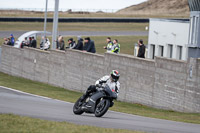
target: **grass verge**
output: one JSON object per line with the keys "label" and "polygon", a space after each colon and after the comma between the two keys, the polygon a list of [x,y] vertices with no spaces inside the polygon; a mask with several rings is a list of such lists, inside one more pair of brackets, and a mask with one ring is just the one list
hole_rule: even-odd
{"label": "grass verge", "polygon": [[[8,75],[0,72],[0,85],[12,88],[26,92],[38,95],[44,96],[61,100],[71,102],[75,102],[82,94],[82,93],[70,91],[63,88],[56,87],[46,84],[29,80],[21,78]],[[200,124],[200,113],[183,113],[171,111],[166,110],[156,109],[138,104],[134,104],[117,101],[116,101],[114,106],[109,109],[116,111],[126,113],[143,116],[155,118],[170,120],[183,122]]]}
{"label": "grass verge", "polygon": [[[58,25],[58,31],[145,31],[145,27],[149,25],[149,23],[61,23],[61,21]],[[39,30],[43,31],[44,29],[44,23],[40,22],[4,22],[0,22],[0,30],[3,31],[26,31]],[[53,23],[47,23],[47,31],[52,31]]]}
{"label": "grass verge", "polygon": [[24,117],[10,114],[0,114],[0,132],[4,133],[19,132],[24,133],[22,132],[35,133],[35,132],[42,133],[61,133],[65,132],[70,133],[90,133],[88,132],[97,133],[141,133],[143,132],[132,131],[117,129],[100,128],[98,127],[88,126],[72,124],[67,122],[58,122],[43,120],[28,117]]}

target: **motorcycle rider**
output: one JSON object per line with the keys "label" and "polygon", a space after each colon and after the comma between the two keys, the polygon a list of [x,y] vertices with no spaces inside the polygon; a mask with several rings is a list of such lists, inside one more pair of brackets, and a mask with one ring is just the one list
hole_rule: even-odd
{"label": "motorcycle rider", "polygon": [[101,85],[103,87],[105,87],[107,84],[113,93],[114,92],[118,95],[120,87],[120,84],[118,80],[120,76],[120,73],[116,70],[112,70],[111,74],[109,75],[104,76],[98,80],[96,81],[95,85],[93,85],[89,86],[89,87],[86,92],[83,96],[82,99],[85,99],[90,93],[95,92],[100,89],[101,89]]}

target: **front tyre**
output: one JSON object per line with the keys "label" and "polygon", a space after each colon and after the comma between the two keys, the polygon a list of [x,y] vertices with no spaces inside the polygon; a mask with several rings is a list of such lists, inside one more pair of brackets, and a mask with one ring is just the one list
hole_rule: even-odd
{"label": "front tyre", "polygon": [[76,102],[73,107],[73,111],[75,113],[73,114],[80,115],[83,113],[85,112],[82,110],[81,109],[83,102],[84,104],[84,99],[83,101],[80,97]]}
{"label": "front tyre", "polygon": [[95,111],[95,115],[96,117],[100,117],[104,115],[108,110],[108,109],[110,106],[110,100],[106,99],[104,99],[100,100],[100,101],[97,105]]}

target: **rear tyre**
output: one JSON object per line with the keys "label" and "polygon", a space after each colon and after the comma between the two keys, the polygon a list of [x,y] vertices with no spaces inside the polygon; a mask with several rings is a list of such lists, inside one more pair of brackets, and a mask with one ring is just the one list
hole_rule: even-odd
{"label": "rear tyre", "polygon": [[79,115],[80,115],[85,112],[82,110],[81,109],[83,102],[84,104],[84,99],[80,98],[76,101],[76,102],[73,107],[73,110],[74,114]]}
{"label": "rear tyre", "polygon": [[108,110],[110,106],[110,100],[106,99],[102,99],[104,100],[100,100],[100,101],[97,105],[95,111],[95,115],[96,117],[100,117],[104,115]]}

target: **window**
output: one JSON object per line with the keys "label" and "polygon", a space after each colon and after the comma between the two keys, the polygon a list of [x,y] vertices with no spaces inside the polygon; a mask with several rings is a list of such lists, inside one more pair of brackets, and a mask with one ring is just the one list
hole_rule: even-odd
{"label": "window", "polygon": [[150,58],[154,59],[155,55],[155,45],[153,44],[151,44],[150,49]]}
{"label": "window", "polygon": [[164,48],[163,46],[159,46],[159,49],[158,54],[161,58],[162,56],[163,58]]}
{"label": "window", "polygon": [[195,43],[195,41],[196,37],[195,39],[196,35],[196,18],[197,17],[193,16],[193,24],[191,25],[193,25],[192,29],[193,27],[192,32],[192,45],[196,44]]}
{"label": "window", "polygon": [[198,35],[199,27],[199,17],[196,17],[196,27],[195,31],[196,29],[195,33],[196,31],[195,36],[195,42],[194,42],[196,46],[197,44]]}
{"label": "window", "polygon": [[170,44],[168,46],[168,58],[172,58],[173,54],[173,46],[174,45]]}
{"label": "window", "polygon": [[177,59],[182,60],[182,46],[177,46],[177,50],[176,57]]}

